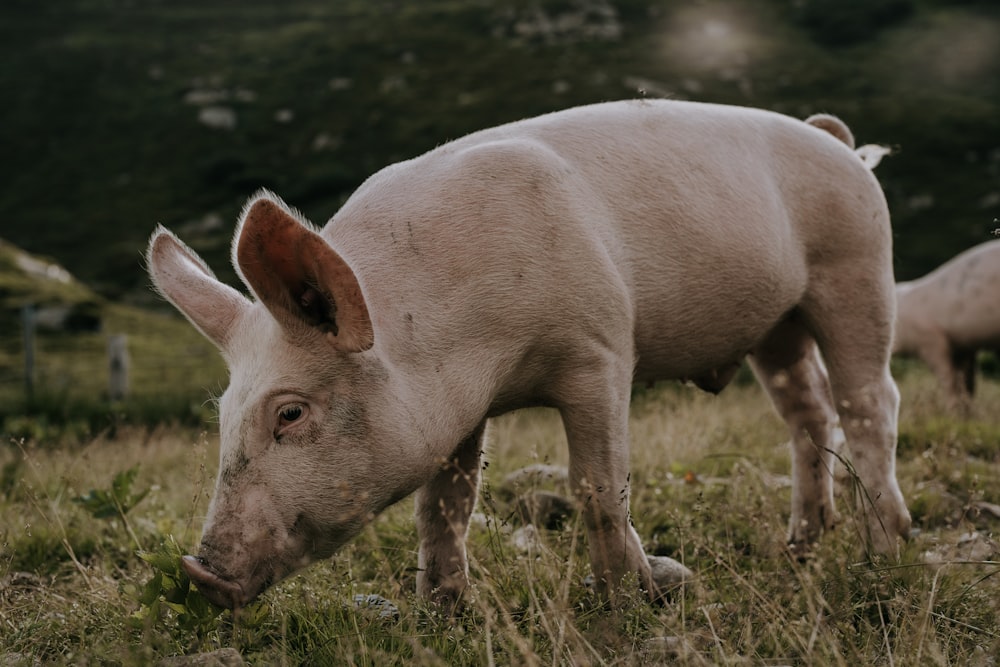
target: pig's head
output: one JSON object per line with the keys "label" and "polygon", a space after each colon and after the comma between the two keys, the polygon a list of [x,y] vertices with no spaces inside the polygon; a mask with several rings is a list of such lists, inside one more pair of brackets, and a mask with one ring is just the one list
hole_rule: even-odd
{"label": "pig's head", "polygon": [[258,299],[254,302],[218,280],[198,256],[163,227],[155,231],[148,248],[148,267],[156,288],[222,351],[230,372],[230,384],[219,402],[221,449],[219,473],[198,556],[185,556],[184,567],[203,593],[218,606],[240,608],[274,582],[313,561],[328,556],[357,533],[379,511],[415,487],[384,432],[374,433],[386,403],[386,373],[372,350],[375,336],[361,289],[353,271],[313,228],[274,196],[264,192],[249,201],[233,241],[233,261],[244,282]]}

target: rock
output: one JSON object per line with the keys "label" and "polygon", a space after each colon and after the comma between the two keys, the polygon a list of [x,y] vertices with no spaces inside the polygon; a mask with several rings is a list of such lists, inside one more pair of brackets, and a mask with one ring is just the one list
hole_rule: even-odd
{"label": "rock", "polygon": [[225,221],[221,215],[215,212],[210,212],[201,217],[182,223],[178,228],[178,232],[187,235],[204,235],[220,231],[225,228]]}
{"label": "rock", "polygon": [[977,532],[962,534],[957,543],[957,557],[975,561],[978,560],[984,561],[989,560],[994,560],[1000,552],[1000,546],[995,542],[981,533]]}
{"label": "rock", "polygon": [[582,2],[575,2],[572,6],[550,13],[540,7],[534,6],[508,16],[509,24],[496,26],[493,32],[498,36],[503,36],[508,33],[515,42],[536,41],[550,44],[555,43],[570,43],[582,41],[615,41],[621,38],[623,30],[617,11],[613,4],[605,0],[589,0]]}
{"label": "rock", "polygon": [[353,87],[353,79],[346,77],[334,77],[329,80],[328,85],[329,89],[333,91],[340,91],[347,90]]}
{"label": "rock", "polygon": [[692,641],[682,636],[651,637],[644,642],[642,653],[644,658],[643,662],[660,663],[664,661],[673,661],[693,656],[698,654],[698,650]]}
{"label": "rock", "polygon": [[198,115],[198,122],[212,129],[217,129],[230,131],[236,128],[237,122],[236,112],[232,108],[221,106],[208,106],[200,109]]}
{"label": "rock", "polygon": [[995,667],[997,664],[997,657],[990,655],[982,646],[978,645],[973,650],[972,654],[968,663],[968,667]]}
{"label": "rock", "polygon": [[1000,554],[1000,545],[978,531],[960,535],[955,544],[940,544],[922,554],[922,560],[930,565],[944,565],[950,562],[959,561],[994,561]]}
{"label": "rock", "polygon": [[94,302],[87,301],[71,304],[53,304],[39,307],[35,312],[35,324],[40,330],[55,331],[82,332],[100,332],[102,323],[100,305]]}
{"label": "rock", "polygon": [[35,574],[29,572],[17,571],[8,574],[0,579],[0,591],[10,588],[34,589],[43,587],[43,580]]}
{"label": "rock", "polygon": [[322,132],[315,136],[311,144],[311,150],[315,152],[330,151],[337,149],[342,143],[341,139],[333,136],[326,132]]}
{"label": "rock", "polygon": [[206,106],[220,103],[228,100],[230,96],[228,91],[220,89],[195,89],[187,92],[183,98],[183,103],[195,106]]}
{"label": "rock", "polygon": [[178,656],[166,658],[157,663],[158,667],[242,667],[246,664],[239,652],[232,648],[225,648],[214,651],[186,656]]}
{"label": "rock", "polygon": [[534,464],[515,471],[507,475],[500,484],[498,490],[509,497],[515,497],[525,492],[546,484],[555,486],[559,490],[568,492],[569,480],[569,475],[567,467],[545,464]]}
{"label": "rock", "polygon": [[681,563],[671,558],[663,556],[647,556],[652,572],[652,578],[658,588],[665,592],[676,588],[685,583],[691,583],[694,579],[694,573]]}
{"label": "rock", "polygon": [[537,527],[552,530],[558,530],[562,528],[566,518],[575,515],[576,509],[572,501],[556,493],[535,490],[522,495],[518,500],[514,511],[523,524],[533,524]]}
{"label": "rock", "polygon": [[[653,581],[662,594],[671,592],[682,584],[691,584],[694,580],[695,573],[679,562],[669,557],[646,555],[651,568]],[[591,574],[584,578],[584,585],[589,588],[594,585],[594,578]]]}
{"label": "rock", "polygon": [[1000,505],[983,501],[976,501],[971,504],[971,509],[975,511],[978,516],[987,516],[994,519],[1000,519]]}
{"label": "rock", "polygon": [[511,537],[512,543],[517,550],[524,553],[533,553],[541,550],[541,543],[537,529],[534,525],[530,523],[514,531]]}
{"label": "rock", "polygon": [[400,613],[397,607],[388,600],[376,594],[357,594],[353,596],[353,602],[354,608],[363,612],[377,620],[398,621],[400,617]]}

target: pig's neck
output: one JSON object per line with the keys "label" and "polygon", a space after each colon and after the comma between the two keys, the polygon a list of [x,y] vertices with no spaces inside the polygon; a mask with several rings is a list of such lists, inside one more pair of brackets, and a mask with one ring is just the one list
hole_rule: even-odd
{"label": "pig's neck", "polygon": [[485,417],[488,406],[488,388],[477,386],[470,387],[463,379],[468,373],[457,360],[444,360],[431,368],[415,368],[409,365],[384,365],[386,373],[381,393],[381,402],[388,417],[386,425],[388,438],[407,441],[410,447],[422,453],[420,459],[434,462],[449,457],[460,443]]}

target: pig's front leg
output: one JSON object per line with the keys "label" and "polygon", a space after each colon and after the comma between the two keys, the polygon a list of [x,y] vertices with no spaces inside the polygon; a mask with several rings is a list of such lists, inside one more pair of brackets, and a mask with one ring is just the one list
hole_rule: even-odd
{"label": "pig's front leg", "polygon": [[577,404],[560,408],[568,440],[570,453],[570,483],[581,509],[588,536],[589,553],[597,590],[617,606],[623,577],[634,573],[640,586],[653,598],[659,597],[653,583],[650,567],[638,536],[629,519],[628,390],[616,400],[605,399],[593,404]]}
{"label": "pig's front leg", "polygon": [[420,542],[418,560],[417,589],[419,594],[439,604],[450,613],[456,608],[468,583],[468,564],[465,544],[470,517],[476,501],[480,476],[480,461],[485,420],[467,438],[462,441],[434,478],[416,492],[416,522]]}

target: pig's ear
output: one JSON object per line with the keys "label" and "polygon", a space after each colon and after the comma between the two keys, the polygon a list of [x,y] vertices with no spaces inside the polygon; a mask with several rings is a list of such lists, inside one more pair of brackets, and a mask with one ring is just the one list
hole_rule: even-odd
{"label": "pig's ear", "polygon": [[146,256],[149,273],[156,289],[180,311],[197,328],[222,351],[226,352],[233,322],[251,303],[241,293],[219,281],[201,258],[164,227],[158,226],[150,240]]}
{"label": "pig's ear", "polygon": [[345,352],[359,352],[370,348],[374,341],[373,330],[364,298],[354,272],[314,229],[273,194],[262,192],[247,203],[234,243],[233,254],[234,264],[246,283],[284,328],[294,331],[304,325],[323,332],[335,349]]}

